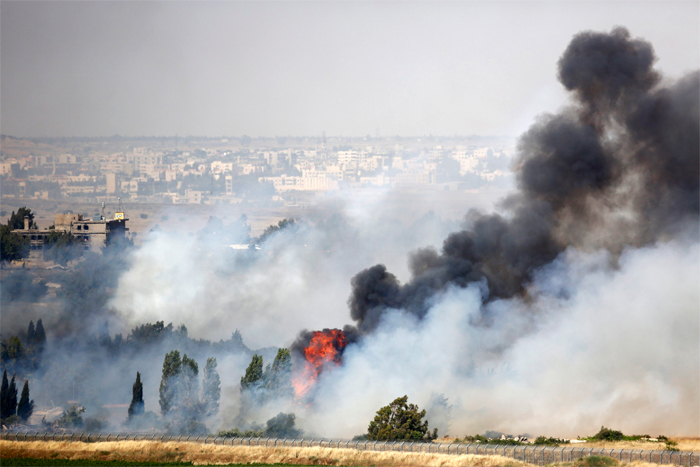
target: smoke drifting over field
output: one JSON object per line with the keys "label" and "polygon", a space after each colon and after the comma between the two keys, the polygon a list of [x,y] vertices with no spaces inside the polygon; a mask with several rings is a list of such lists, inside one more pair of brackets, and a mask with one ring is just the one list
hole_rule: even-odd
{"label": "smoke drifting over field", "polygon": [[[362,432],[375,410],[403,392],[425,405],[433,393],[443,393],[452,405],[451,433],[493,430],[569,435],[591,432],[602,424],[616,425],[627,431],[700,433],[696,414],[700,414],[698,368],[698,173],[698,107],[700,86],[697,72],[668,84],[654,68],[653,46],[620,28],[608,33],[585,32],[575,37],[559,61],[559,79],[572,94],[572,105],[555,115],[544,115],[520,138],[516,162],[518,191],[503,201],[501,214],[468,213],[463,230],[448,234],[439,251],[430,247],[414,251],[408,259],[410,277],[403,285],[391,271],[401,250],[438,242],[425,238],[421,244],[382,242],[381,249],[393,244],[387,259],[354,275],[348,306],[356,328],[346,327],[351,336],[362,335],[344,350],[343,364],[320,375],[314,405],[298,418],[304,427],[327,436],[346,436]],[[358,261],[352,259],[340,273],[337,260],[315,261],[301,253],[300,237],[307,246],[351,252],[342,259],[377,258],[377,241],[392,239],[372,229],[353,243],[342,227],[338,237],[329,237],[331,222],[324,229],[280,233],[268,263],[254,268],[256,281],[247,276],[241,283],[262,285],[250,295],[252,300],[282,300],[285,305],[251,318],[269,334],[296,327],[315,329],[341,325],[338,297],[345,295],[339,281],[320,277],[346,274]],[[210,280],[196,279],[216,297]],[[301,307],[295,307],[289,295],[299,293]],[[219,305],[212,303],[207,312],[219,316]],[[125,288],[120,295],[134,294],[134,288]],[[139,281],[154,274],[136,274]],[[288,288],[291,278],[301,281]],[[193,291],[191,283],[180,290]]]}
{"label": "smoke drifting over field", "polygon": [[[652,45],[619,28],[609,33],[585,32],[575,36],[559,60],[559,80],[571,94],[572,104],[557,114],[541,116],[520,139],[514,164],[518,190],[503,200],[498,213],[468,212],[461,227],[430,215],[410,226],[380,218],[368,200],[327,200],[335,214],[325,219],[311,217],[270,237],[260,252],[223,252],[219,239],[153,231],[143,246],[135,251],[110,303],[112,325],[127,327],[158,320],[185,324],[193,336],[220,339],[240,328],[248,347],[291,346],[297,355],[318,329],[344,328],[347,344],[342,346],[342,365],[329,365],[317,374],[311,405],[277,402],[246,414],[260,422],[282,410],[297,413],[297,423],[310,435],[347,437],[364,432],[377,409],[404,394],[434,415],[441,434],[463,435],[487,430],[560,436],[593,434],[602,424],[631,433],[700,435],[700,365],[699,132],[700,75],[697,71],[672,82],[655,69]],[[212,426],[230,428],[241,404],[238,383],[250,358],[242,348],[219,360],[223,391],[221,418]],[[156,410],[157,382],[151,379],[144,388],[147,410]],[[128,366],[134,374],[139,361],[159,375],[160,360],[151,355]],[[434,405],[442,393],[452,407]]]}

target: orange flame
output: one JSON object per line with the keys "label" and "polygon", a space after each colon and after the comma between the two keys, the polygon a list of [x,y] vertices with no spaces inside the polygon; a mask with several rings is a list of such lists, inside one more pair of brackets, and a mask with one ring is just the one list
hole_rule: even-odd
{"label": "orange flame", "polygon": [[305,361],[303,370],[296,375],[292,380],[292,385],[294,389],[296,398],[299,399],[307,395],[325,366],[331,365],[336,366],[340,365],[342,361],[342,352],[348,343],[345,334],[340,329],[326,329],[322,331],[314,331],[308,346],[304,348]]}

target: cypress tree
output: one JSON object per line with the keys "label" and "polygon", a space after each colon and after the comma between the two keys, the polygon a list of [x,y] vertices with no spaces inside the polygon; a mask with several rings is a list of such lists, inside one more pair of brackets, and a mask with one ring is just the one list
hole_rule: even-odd
{"label": "cypress tree", "polygon": [[162,371],[162,376],[159,391],[159,402],[162,414],[165,416],[174,407],[178,405],[179,392],[177,375],[178,377],[182,364],[179,351],[174,350],[165,355]]}
{"label": "cypress tree", "polygon": [[36,332],[34,323],[30,319],[30,321],[27,332],[27,345],[30,346],[35,344],[36,338]]}
{"label": "cypress tree", "polygon": [[217,367],[217,363],[216,358],[208,358],[206,364],[203,375],[203,401],[205,405],[206,415],[211,416],[215,415],[219,412],[220,398],[220,378],[216,369]]}
{"label": "cypress tree", "polygon": [[17,414],[22,420],[27,421],[33,412],[34,406],[34,401],[29,399],[29,389],[28,380],[25,380],[21,396],[17,410]]}
{"label": "cypress tree", "polygon": [[35,336],[36,344],[39,346],[43,346],[46,341],[46,336],[42,321],[43,320],[39,319],[36,325],[36,331]]}
{"label": "cypress tree", "polygon": [[197,398],[198,386],[197,382],[198,374],[198,365],[195,360],[190,358],[185,354],[182,359],[181,370],[182,375],[181,379],[182,387],[181,402],[191,406],[196,402]]}
{"label": "cypress tree", "polygon": [[17,411],[17,406],[18,402],[17,397],[18,393],[15,379],[15,375],[12,376],[9,386],[7,401],[9,413],[8,417],[9,416],[15,415]]}
{"label": "cypress tree", "polygon": [[280,348],[270,368],[269,365],[264,378],[264,383],[265,387],[274,393],[274,396],[291,396],[293,392],[291,384],[291,355],[289,349],[284,348]]}
{"label": "cypress tree", "polygon": [[254,385],[258,384],[262,380],[263,374],[263,360],[262,356],[255,354],[252,358],[251,362],[247,368],[245,374],[241,379],[241,391],[243,391]]}
{"label": "cypress tree", "polygon": [[2,383],[0,390],[0,418],[4,419],[5,418],[9,417],[9,406],[8,402],[9,388],[9,384],[7,376],[7,372],[6,370],[3,372]]}
{"label": "cypress tree", "polygon": [[143,386],[141,380],[140,374],[138,371],[137,374],[136,379],[132,389],[132,400],[130,405],[128,409],[128,418],[131,419],[136,416],[142,415],[144,413]]}

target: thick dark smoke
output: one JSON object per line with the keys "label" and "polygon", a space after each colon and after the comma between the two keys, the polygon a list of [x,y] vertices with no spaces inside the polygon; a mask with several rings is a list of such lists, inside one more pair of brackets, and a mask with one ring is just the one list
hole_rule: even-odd
{"label": "thick dark smoke", "polygon": [[567,248],[605,248],[615,255],[626,245],[640,246],[673,236],[689,223],[698,221],[700,75],[696,71],[668,87],[660,87],[661,75],[652,67],[656,59],[651,43],[631,37],[626,29],[618,28],[609,33],[584,32],[574,38],[559,61],[559,80],[572,94],[576,104],[558,114],[543,116],[519,141],[516,168],[519,193],[504,201],[506,216],[468,213],[466,229],[448,236],[439,252],[432,249],[419,250],[410,257],[412,279],[403,286],[382,264],[363,270],[352,279],[352,292],[348,302],[352,318],[362,334],[376,329],[386,309],[403,309],[422,319],[437,296],[451,286],[463,288],[472,283],[481,283],[485,301],[527,295],[527,287],[537,269],[551,262]]}

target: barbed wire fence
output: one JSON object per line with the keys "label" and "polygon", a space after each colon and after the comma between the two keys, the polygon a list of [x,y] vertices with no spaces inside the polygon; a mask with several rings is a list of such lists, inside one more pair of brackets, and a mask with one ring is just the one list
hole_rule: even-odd
{"label": "barbed wire fence", "polygon": [[237,446],[286,447],[321,447],[341,449],[352,449],[360,451],[382,451],[428,453],[456,455],[461,454],[488,455],[498,455],[537,465],[568,462],[591,456],[603,456],[630,463],[635,461],[691,467],[700,467],[700,452],[657,450],[589,448],[585,447],[562,446],[556,447],[532,445],[506,445],[475,443],[470,444],[458,443],[448,443],[395,441],[382,441],[305,438],[299,439],[275,438],[228,438],[212,436],[177,436],[154,434],[51,433],[47,432],[5,432],[0,435],[0,439],[10,441],[61,441],[84,442],[137,441],[184,442]]}

